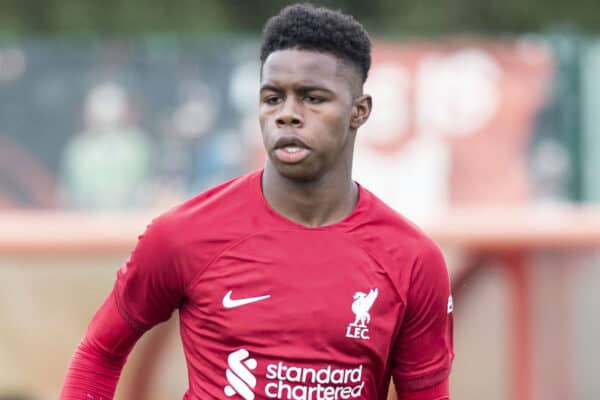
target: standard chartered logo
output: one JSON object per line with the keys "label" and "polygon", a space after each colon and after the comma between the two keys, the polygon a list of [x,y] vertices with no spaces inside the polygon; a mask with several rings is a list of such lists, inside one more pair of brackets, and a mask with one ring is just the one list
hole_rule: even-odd
{"label": "standard chartered logo", "polygon": [[249,357],[248,351],[244,349],[240,349],[228,355],[228,365],[229,367],[226,371],[226,377],[229,384],[224,389],[224,393],[229,397],[238,394],[245,400],[253,400],[255,397],[252,389],[254,389],[256,385],[256,378],[249,370],[254,370],[257,366],[257,363],[255,359]]}
{"label": "standard chartered logo", "polygon": [[[266,364],[264,394],[267,398],[293,400],[330,400],[362,398],[364,388],[363,373],[363,366],[359,365],[355,368],[335,368],[330,365],[322,368],[314,368],[291,365],[283,362]],[[254,390],[257,384],[256,378],[250,370],[256,369],[257,363],[244,348],[231,353],[228,357],[228,367],[226,374],[228,384],[224,389],[225,394],[230,397],[237,394],[245,400],[252,400],[256,397]]]}
{"label": "standard chartered logo", "polygon": [[294,400],[331,400],[361,398],[364,386],[362,364],[355,368],[334,368],[330,365],[320,369],[292,366],[280,362],[276,364],[268,364],[266,377],[269,381],[265,387],[265,393],[268,398]]}

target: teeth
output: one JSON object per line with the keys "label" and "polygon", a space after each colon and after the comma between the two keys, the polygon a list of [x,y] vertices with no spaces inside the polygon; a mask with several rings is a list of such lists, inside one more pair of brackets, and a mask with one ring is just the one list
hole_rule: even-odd
{"label": "teeth", "polygon": [[282,149],[288,153],[294,153],[298,152],[302,150],[300,147],[294,146],[287,146]]}

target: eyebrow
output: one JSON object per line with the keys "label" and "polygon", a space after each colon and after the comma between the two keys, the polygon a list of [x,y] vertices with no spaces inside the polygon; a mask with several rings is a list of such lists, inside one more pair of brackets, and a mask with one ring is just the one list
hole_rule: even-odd
{"label": "eyebrow", "polygon": [[[302,85],[294,89],[294,90],[301,93],[305,93],[313,91],[321,91],[333,94],[335,93],[331,90],[322,86],[312,85]],[[279,93],[283,91],[280,87],[270,84],[265,84],[261,86],[260,91],[268,90]]]}

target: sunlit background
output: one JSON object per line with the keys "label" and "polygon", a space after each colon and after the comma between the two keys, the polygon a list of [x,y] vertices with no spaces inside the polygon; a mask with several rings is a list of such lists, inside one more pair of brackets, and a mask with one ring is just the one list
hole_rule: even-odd
{"label": "sunlit background", "polygon": [[[356,179],[426,230],[443,248],[449,265],[455,298],[455,361],[451,382],[453,400],[591,400],[600,398],[600,294],[600,209],[593,205],[600,200],[600,3],[596,0],[447,0],[341,0],[317,2],[350,13],[366,25],[374,42],[373,64],[365,90],[374,97],[374,114],[358,136],[354,170]],[[55,400],[71,356],[92,315],[111,288],[116,272],[150,219],[184,199],[226,179],[261,167],[264,161],[257,122],[260,30],[267,19],[290,1],[100,0],[0,0],[0,400]],[[118,389],[117,399],[158,400],[182,398],[188,380],[177,331],[177,317],[144,337],[130,358]]]}

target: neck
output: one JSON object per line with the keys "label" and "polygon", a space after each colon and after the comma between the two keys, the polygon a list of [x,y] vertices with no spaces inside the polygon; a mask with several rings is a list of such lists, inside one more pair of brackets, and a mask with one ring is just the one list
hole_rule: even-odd
{"label": "neck", "polygon": [[297,223],[306,226],[313,227],[333,224],[342,220],[352,212],[358,200],[358,186],[352,181],[350,169],[343,174],[332,174],[324,176],[317,180],[308,182],[296,181],[283,176],[267,161],[262,178],[262,188],[264,196],[267,202],[276,212]]}

